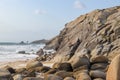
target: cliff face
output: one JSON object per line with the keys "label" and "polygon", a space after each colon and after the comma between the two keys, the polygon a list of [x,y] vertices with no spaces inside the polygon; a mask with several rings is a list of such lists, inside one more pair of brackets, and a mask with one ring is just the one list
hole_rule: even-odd
{"label": "cliff face", "polygon": [[101,55],[108,56],[108,57],[110,60],[118,54],[120,53],[120,6],[116,6],[118,7],[114,7],[101,10],[96,10],[87,14],[83,15],[82,15],[73,21],[70,21],[72,22],[66,24],[64,29],[60,32],[60,34],[49,42],[46,46],[47,48],[52,47],[50,48],[55,47],[53,48],[57,50],[55,58],[54,56],[55,61],[66,61],[70,60],[73,56],[73,55],[84,54],[88,53],[90,58],[91,57],[97,55]]}

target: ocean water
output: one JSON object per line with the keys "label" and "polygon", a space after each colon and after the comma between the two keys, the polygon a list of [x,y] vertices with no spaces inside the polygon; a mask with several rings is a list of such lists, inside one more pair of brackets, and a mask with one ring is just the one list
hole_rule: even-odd
{"label": "ocean water", "polygon": [[[17,44],[11,44],[5,43],[7,44],[1,43],[0,44],[0,61],[9,61],[20,60],[24,60],[31,59],[37,57],[37,55],[35,54],[39,49],[44,47],[43,43],[42,45],[40,44],[29,44],[25,45]],[[25,54],[17,53],[20,51],[24,51],[27,53]]]}

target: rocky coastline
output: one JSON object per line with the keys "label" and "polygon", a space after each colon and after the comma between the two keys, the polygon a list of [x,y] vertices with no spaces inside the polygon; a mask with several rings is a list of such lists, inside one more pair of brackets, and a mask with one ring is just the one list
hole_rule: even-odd
{"label": "rocky coastline", "polygon": [[40,56],[34,59],[25,61],[23,64],[26,64],[22,67],[15,68],[14,66],[19,66],[17,65],[12,66],[8,65],[1,68],[0,69],[0,80],[120,80],[120,52],[120,6],[115,7],[100,10],[96,10],[81,16],[74,20],[69,23],[66,24],[64,29],[60,32],[60,34],[52,39],[46,43],[45,49],[54,49],[55,51],[54,53],[48,54],[44,54],[44,52],[41,48],[36,54]]}

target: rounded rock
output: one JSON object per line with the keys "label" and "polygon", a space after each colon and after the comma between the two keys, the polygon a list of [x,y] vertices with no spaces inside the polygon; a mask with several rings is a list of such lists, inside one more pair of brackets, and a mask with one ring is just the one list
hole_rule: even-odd
{"label": "rounded rock", "polygon": [[88,58],[85,56],[78,56],[80,57],[76,57],[73,61],[70,61],[71,64],[73,69],[75,69],[81,66],[87,65],[89,67],[90,66],[90,62]]}
{"label": "rounded rock", "polygon": [[41,62],[37,61],[29,61],[26,66],[26,69],[34,68],[43,66],[43,64]]}
{"label": "rounded rock", "polygon": [[94,70],[90,71],[90,76],[93,78],[100,78],[105,79],[106,77],[106,76],[105,72],[98,70]]}
{"label": "rounded rock", "polygon": [[108,58],[102,55],[98,55],[98,56],[91,57],[90,62],[93,63],[108,63]]}

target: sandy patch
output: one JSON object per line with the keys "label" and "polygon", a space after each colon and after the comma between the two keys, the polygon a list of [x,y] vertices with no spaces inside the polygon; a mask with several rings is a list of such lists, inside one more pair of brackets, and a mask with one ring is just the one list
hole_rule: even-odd
{"label": "sandy patch", "polygon": [[[25,68],[27,63],[29,60],[16,60],[18,61],[5,62],[0,62],[0,68],[2,68],[8,65],[9,66],[13,67],[15,69],[21,68]],[[47,61],[48,62],[42,62],[44,66],[46,66],[53,67],[51,66],[55,63],[53,62],[51,62]]]}
{"label": "sandy patch", "polygon": [[0,68],[7,66],[7,65],[12,67],[16,69],[19,68],[24,68],[26,66],[27,60],[24,61],[20,60],[22,61],[18,60],[20,61],[16,61],[6,62],[0,62]]}

